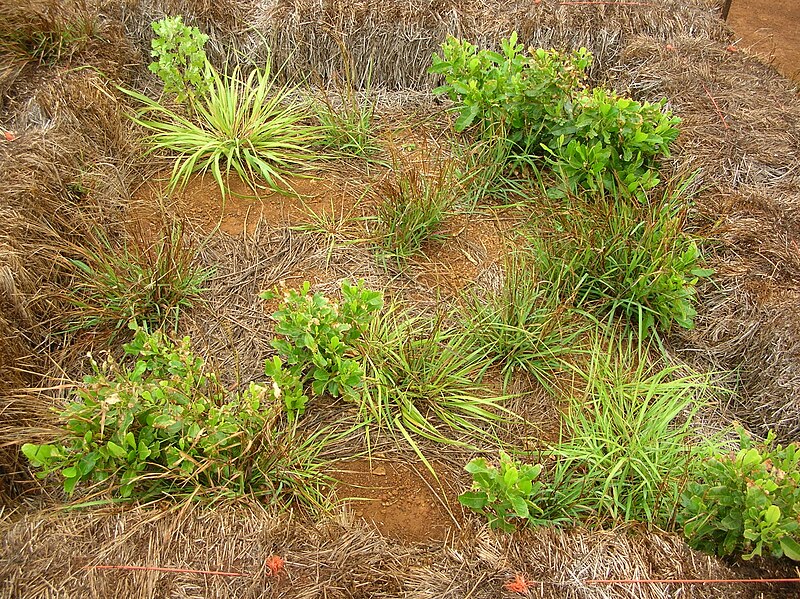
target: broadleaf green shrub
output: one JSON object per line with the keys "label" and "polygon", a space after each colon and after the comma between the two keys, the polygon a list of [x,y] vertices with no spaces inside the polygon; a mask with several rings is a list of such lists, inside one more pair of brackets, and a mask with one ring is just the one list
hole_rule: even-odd
{"label": "broadleaf green shrub", "polygon": [[[659,183],[655,159],[669,155],[669,145],[677,136],[679,119],[666,110],[664,101],[653,104],[637,102],[601,88],[590,89],[584,83],[591,56],[585,48],[568,54],[540,49],[525,52],[515,33],[501,42],[502,53],[477,48],[468,42],[449,37],[442,45],[442,56],[434,55],[430,73],[444,75],[445,84],[436,89],[434,93],[445,93],[456,103],[459,114],[455,122],[456,132],[473,126],[481,137],[506,137],[513,143],[517,153],[538,155],[540,164],[548,164],[564,178],[570,189],[614,189],[620,184],[630,191],[650,190]],[[565,193],[555,188],[553,193]]]}
{"label": "broadleaf green shrub", "polygon": [[[353,399],[363,382],[364,372],[362,366],[352,355],[353,344],[363,333],[376,313],[383,306],[382,293],[364,288],[363,281],[352,285],[347,280],[341,283],[342,302],[334,303],[320,293],[310,294],[310,283],[305,282],[299,290],[288,289],[283,293],[281,306],[272,316],[276,322],[275,337],[270,344],[279,354],[266,362],[265,371],[279,389],[290,421],[303,414],[308,400],[307,391],[317,396],[325,394]],[[260,294],[263,299],[272,299],[280,296],[277,289]]]}
{"label": "broadleaf green shrub", "polygon": [[726,455],[716,454],[704,461],[698,478],[689,484],[682,497],[683,508],[679,515],[678,522],[692,547],[722,556],[740,554],[745,560],[766,554],[778,557],[786,556],[793,560],[800,560],[800,454],[797,443],[784,447],[774,443],[775,437],[771,432],[764,443],[755,443],[741,427],[739,450]]}
{"label": "broadleaf green shrub", "polygon": [[444,76],[445,84],[437,88],[434,93],[445,93],[453,100],[461,103],[454,128],[460,132],[474,124],[493,133],[504,132],[517,144],[524,148],[537,148],[549,139],[549,132],[570,118],[572,111],[572,93],[582,85],[591,56],[584,48],[568,55],[540,49],[527,56],[521,44],[516,44],[517,36],[514,32],[510,38],[501,41],[502,53],[477,49],[474,45],[450,36],[442,45],[443,56],[434,55],[430,72]]}
{"label": "broadleaf green shrub", "polygon": [[669,144],[676,139],[680,120],[665,109],[666,100],[655,103],[641,103],[601,88],[595,88],[581,93],[575,98],[574,118],[551,131],[551,136],[544,147],[548,165],[568,182],[573,192],[580,188],[595,190],[613,190],[619,185],[629,192],[653,189],[660,181],[653,161],[657,156],[669,157]]}
{"label": "broadleaf green shrub", "polygon": [[228,394],[198,356],[192,352],[188,338],[173,343],[161,330],[150,333],[139,327],[133,340],[124,346],[126,357],[120,364],[110,358],[102,364],[92,361],[94,370],[75,391],[67,408],[61,414],[64,436],[59,443],[41,445],[25,444],[21,449],[42,477],[58,472],[63,478],[64,491],[71,494],[80,483],[106,483],[122,497],[149,496],[155,493],[190,494],[200,489],[213,490],[215,494],[234,495],[250,492],[283,500],[288,495],[322,500],[314,456],[320,449],[292,439],[292,431],[277,426],[281,410],[273,389],[252,383],[241,393]]}
{"label": "broadleaf green shrub", "polygon": [[151,56],[156,60],[149,65],[149,70],[158,76],[164,84],[164,93],[174,93],[178,102],[191,101],[209,91],[211,75],[209,64],[204,49],[208,37],[197,28],[184,25],[181,15],[166,17],[151,24],[156,36],[151,43]]}

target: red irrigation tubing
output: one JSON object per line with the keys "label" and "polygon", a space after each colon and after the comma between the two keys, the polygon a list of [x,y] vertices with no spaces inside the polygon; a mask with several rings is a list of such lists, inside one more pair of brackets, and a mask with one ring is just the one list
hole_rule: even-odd
{"label": "red irrigation tubing", "polygon": [[571,1],[567,0],[557,3],[560,5],[614,5],[637,6],[660,6],[659,4],[651,2],[625,1],[615,1],[607,0],[605,1],[591,0]]}
{"label": "red irrigation tubing", "polygon": [[111,570],[113,569],[118,570],[155,571],[160,572],[185,573],[223,576],[236,577],[245,577],[250,575],[245,573],[221,571],[201,570],[161,567],[122,565],[97,565],[93,566],[86,566],[86,569]]}
{"label": "red irrigation tubing", "polygon": [[702,85],[707,95],[710,99],[717,113],[723,124],[725,129],[729,129],[729,126],[725,119],[725,118],[718,105],[716,101],[709,91],[704,82]]}
{"label": "red irrigation tubing", "polygon": [[800,578],[790,578],[788,579],[639,579],[617,580],[605,579],[585,580],[585,584],[690,584],[737,584],[742,583],[746,584],[761,583],[800,583]]}

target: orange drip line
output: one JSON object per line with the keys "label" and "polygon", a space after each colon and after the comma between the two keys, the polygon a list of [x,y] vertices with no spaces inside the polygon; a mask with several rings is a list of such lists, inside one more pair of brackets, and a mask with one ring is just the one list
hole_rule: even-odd
{"label": "orange drip line", "polygon": [[565,1],[557,3],[560,5],[614,5],[637,6],[659,6],[658,4],[650,2],[624,1],[614,2],[616,1],[592,1],[586,0],[584,1]]}
{"label": "orange drip line", "polygon": [[702,85],[707,95],[710,99],[717,113],[723,124],[725,129],[729,129],[729,126],[725,119],[725,118],[718,105],[716,101],[709,91],[704,82]]}
{"label": "orange drip line", "polygon": [[800,583],[800,578],[781,579],[776,579],[676,579],[672,580],[668,579],[639,579],[619,580],[603,579],[589,580],[583,581],[587,584],[686,584],[735,584],[744,583],[748,584],[759,583]]}

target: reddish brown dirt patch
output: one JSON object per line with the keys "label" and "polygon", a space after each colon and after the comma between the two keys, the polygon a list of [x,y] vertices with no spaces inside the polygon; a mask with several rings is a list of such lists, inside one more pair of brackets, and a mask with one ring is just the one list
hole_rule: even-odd
{"label": "reddish brown dirt patch", "polygon": [[[191,177],[184,189],[173,194],[169,201],[169,211],[210,233],[218,226],[220,231],[236,237],[244,232],[252,233],[260,220],[272,226],[296,225],[310,220],[309,211],[319,214],[335,212],[338,216],[352,214],[363,191],[363,183],[348,178],[343,174],[323,173],[313,178],[287,178],[288,188],[284,194],[261,189],[256,193],[237,176],[231,176],[228,182],[229,192],[224,199],[217,183],[210,174],[198,174]],[[135,198],[145,207],[136,210],[133,219],[146,226],[154,217],[150,212],[155,211],[166,187],[165,177],[161,176],[153,179],[144,185]]]}
{"label": "reddish brown dirt patch", "polygon": [[[340,499],[346,499],[356,515],[373,524],[385,536],[408,542],[420,542],[444,539],[463,516],[455,497],[441,491],[439,485],[421,463],[415,468],[393,461],[359,459],[340,463],[333,475],[338,481],[337,494]],[[441,476],[435,463],[432,468]]]}
{"label": "reddish brown dirt patch", "polygon": [[795,81],[800,82],[800,0],[732,0],[728,22],[737,35],[742,37],[741,45],[762,56],[769,62],[774,61],[776,68]]}

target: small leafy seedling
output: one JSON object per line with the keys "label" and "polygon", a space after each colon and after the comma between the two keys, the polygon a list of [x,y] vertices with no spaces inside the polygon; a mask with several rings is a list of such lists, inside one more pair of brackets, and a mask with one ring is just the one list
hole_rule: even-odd
{"label": "small leafy seedling", "polygon": [[465,492],[459,496],[459,503],[486,517],[491,528],[499,528],[507,532],[515,530],[515,520],[522,520],[525,524],[541,511],[536,502],[537,497],[543,489],[543,485],[538,479],[542,471],[542,465],[516,464],[507,453],[499,451],[499,467],[488,464],[485,458],[476,458],[470,461],[465,468],[473,477],[473,490]]}
{"label": "small leafy seedling", "polygon": [[[303,414],[308,400],[306,389],[310,386],[311,393],[317,396],[328,394],[334,397],[354,398],[363,382],[364,373],[360,363],[350,355],[353,342],[361,336],[374,315],[383,306],[382,293],[364,288],[363,280],[352,286],[347,280],[341,283],[342,302],[336,304],[320,293],[310,294],[310,283],[306,281],[299,290],[287,290],[283,295],[283,303],[272,316],[276,323],[275,331],[276,337],[271,344],[279,354],[265,363],[265,373],[271,377],[283,401],[290,421]],[[278,298],[278,290],[261,293],[263,299]]]}
{"label": "small leafy seedling", "polygon": [[178,102],[191,101],[208,91],[211,77],[208,61],[204,49],[208,36],[200,32],[198,28],[185,25],[180,15],[173,17],[167,17],[151,24],[156,36],[151,43],[151,56],[156,59],[148,68],[163,81],[165,94],[174,93]]}

